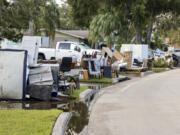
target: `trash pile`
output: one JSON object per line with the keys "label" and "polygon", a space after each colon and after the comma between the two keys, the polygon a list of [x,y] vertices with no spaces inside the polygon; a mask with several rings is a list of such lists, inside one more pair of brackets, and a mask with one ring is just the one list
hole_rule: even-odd
{"label": "trash pile", "polygon": [[39,100],[43,100],[47,101],[54,100],[60,100],[59,96],[65,96],[62,92],[68,91],[72,91],[75,89],[80,89],[80,80],[89,80],[92,78],[99,78],[97,79],[106,78],[119,78],[120,71],[136,71],[140,72],[148,70],[150,65],[156,68],[178,66],[180,66],[180,50],[173,50],[172,47],[169,51],[165,52],[158,49],[156,50],[152,50],[148,49],[148,45],[122,44],[120,51],[114,50],[109,49],[111,48],[103,47],[101,52],[95,52],[90,55],[84,52],[81,58],[81,62],[77,64],[77,60],[76,57],[64,57],[60,60],[42,60],[38,61],[39,47],[41,43],[41,39],[38,37],[31,37],[25,36],[22,41],[22,43],[16,43],[16,44],[7,42],[0,50],[0,99],[9,100],[24,100],[28,98],[33,98]]}
{"label": "trash pile", "polygon": [[148,53],[148,45],[122,45],[121,49],[121,53],[116,50],[112,51],[110,48],[104,47],[103,46],[101,55],[93,54],[95,55],[89,56],[85,54],[83,55],[81,63],[81,68],[82,66],[83,70],[81,78],[82,79],[88,80],[89,78],[95,76],[101,78],[113,78],[112,74],[113,75],[116,75],[113,77],[119,77],[119,72],[122,70],[145,70],[147,69]]}
{"label": "trash pile", "polygon": [[[79,70],[74,69],[73,57],[64,57],[62,60],[55,64],[37,64],[38,58],[38,48],[39,50],[38,38],[31,37],[23,38],[22,44],[8,46],[4,46],[0,51],[0,75],[1,73],[0,80],[0,99],[5,100],[24,100],[28,98],[32,98],[38,100],[50,101],[51,100],[59,100],[58,96],[65,96],[61,93],[67,90],[74,89],[74,88],[78,89],[80,88],[79,79]],[[68,83],[68,78],[70,82],[75,82],[73,83]]]}

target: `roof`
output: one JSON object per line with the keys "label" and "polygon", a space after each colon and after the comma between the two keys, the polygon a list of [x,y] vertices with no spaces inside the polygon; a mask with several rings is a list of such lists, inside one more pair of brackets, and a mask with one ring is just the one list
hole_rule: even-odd
{"label": "roof", "polygon": [[72,36],[77,38],[84,39],[88,39],[89,31],[87,30],[56,30],[56,32],[58,32]]}

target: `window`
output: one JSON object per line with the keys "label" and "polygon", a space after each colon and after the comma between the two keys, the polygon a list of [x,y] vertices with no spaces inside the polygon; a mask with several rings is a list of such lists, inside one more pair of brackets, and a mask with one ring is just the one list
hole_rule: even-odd
{"label": "window", "polygon": [[59,49],[65,49],[70,50],[71,43],[60,43],[59,45]]}
{"label": "window", "polygon": [[80,48],[77,46],[75,46],[74,50],[78,52],[81,52],[81,48]]}
{"label": "window", "polygon": [[83,43],[78,44],[83,47],[85,49],[91,49],[89,46]]}

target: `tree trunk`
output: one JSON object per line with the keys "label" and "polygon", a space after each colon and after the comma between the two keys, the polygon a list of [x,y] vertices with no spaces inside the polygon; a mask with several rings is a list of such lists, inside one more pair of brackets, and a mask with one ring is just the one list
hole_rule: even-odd
{"label": "tree trunk", "polygon": [[136,38],[136,44],[141,44],[142,42],[142,29],[140,27],[137,29]]}
{"label": "tree trunk", "polygon": [[151,15],[150,24],[147,31],[147,44],[150,45],[151,43],[151,37],[153,29],[154,19],[153,15]]}

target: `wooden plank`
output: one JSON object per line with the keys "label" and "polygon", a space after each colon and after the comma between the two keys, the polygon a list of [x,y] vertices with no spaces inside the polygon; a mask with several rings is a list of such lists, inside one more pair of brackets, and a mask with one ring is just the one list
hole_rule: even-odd
{"label": "wooden plank", "polygon": [[149,68],[145,67],[143,68],[126,68],[126,70],[131,71],[139,71],[137,72],[145,71]]}

